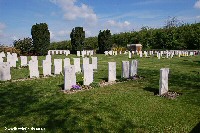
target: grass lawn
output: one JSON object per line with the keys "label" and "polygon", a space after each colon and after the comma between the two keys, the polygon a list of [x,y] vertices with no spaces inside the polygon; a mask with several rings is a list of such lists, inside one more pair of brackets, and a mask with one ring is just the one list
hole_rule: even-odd
{"label": "grass lawn", "polygon": [[[45,128],[45,132],[59,133],[74,132],[117,132],[121,133],[126,132],[166,132],[175,133],[200,132],[200,56],[196,56],[194,57],[185,57],[169,59],[145,58],[133,57],[139,61],[138,63],[139,67],[138,71],[138,75],[145,77],[139,80],[125,82],[99,88],[95,88],[87,91],[83,91],[71,94],[65,94],[61,92],[64,82],[64,77],[60,75],[53,77],[30,80],[13,82],[12,81],[0,82],[0,132],[6,132],[4,128],[24,127]],[[117,62],[117,77],[119,78],[121,74],[121,61],[132,60],[126,55],[110,56],[98,55],[98,71],[94,73],[94,81],[99,82],[103,80],[107,80],[108,70],[108,62],[113,61]],[[170,68],[169,81],[169,90],[181,93],[179,97],[173,100],[153,95],[158,93],[160,69],[164,67]],[[28,68],[15,69],[11,68],[12,79],[28,78],[29,74]],[[82,82],[82,73],[77,76],[77,82]],[[39,57],[39,66],[42,66],[42,60],[46,57]],[[65,56],[54,55],[53,58],[65,58]],[[72,59],[75,55],[70,55],[71,63],[73,63]],[[42,67],[40,67],[40,74],[42,74]],[[17,132],[22,132],[19,129]]]}

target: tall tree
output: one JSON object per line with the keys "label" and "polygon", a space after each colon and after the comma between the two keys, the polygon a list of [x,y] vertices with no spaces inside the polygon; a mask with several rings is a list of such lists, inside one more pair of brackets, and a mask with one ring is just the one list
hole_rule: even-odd
{"label": "tall tree", "polygon": [[30,37],[26,38],[25,38],[22,40],[18,39],[20,40],[15,40],[13,43],[13,44],[15,48],[20,50],[20,54],[24,55],[28,55],[31,51],[33,47],[32,38],[28,38]]}
{"label": "tall tree", "polygon": [[34,53],[39,55],[43,55],[47,54],[48,48],[50,44],[50,33],[48,29],[48,25],[46,23],[42,23],[38,24],[36,22],[36,24],[32,26],[31,33],[33,41],[33,49]]}
{"label": "tall tree", "polygon": [[112,39],[110,30],[106,29],[108,30],[101,31],[101,29],[98,36],[98,41],[99,53],[103,54],[105,52],[103,51],[110,50],[111,49],[113,42],[112,44]]}
{"label": "tall tree", "polygon": [[84,46],[85,34],[85,30],[84,32],[83,27],[75,27],[74,29],[73,27],[71,34],[70,34],[72,49],[72,53],[76,53],[76,51],[80,51],[83,50]]}

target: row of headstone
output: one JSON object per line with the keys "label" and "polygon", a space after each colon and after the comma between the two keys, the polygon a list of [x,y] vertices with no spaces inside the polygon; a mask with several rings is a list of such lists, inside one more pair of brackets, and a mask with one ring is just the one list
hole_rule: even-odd
{"label": "row of headstone", "polygon": [[89,56],[93,56],[94,55],[94,51],[92,50],[84,50],[82,51],[77,51],[77,56],[80,57],[81,56],[82,57]]}
{"label": "row of headstone", "polygon": [[[37,78],[39,77],[38,62],[38,60],[34,58],[30,60],[29,63],[30,78],[36,77]],[[50,76],[51,74],[51,65],[52,67],[51,59],[51,55],[47,55],[45,61],[44,59],[42,63],[43,67],[43,75],[46,76]],[[63,59],[54,59],[54,74],[61,74],[63,70]],[[80,72],[81,72],[80,62],[80,58],[73,58],[74,62],[74,65],[75,73]],[[82,71],[85,71],[83,70],[87,69],[87,67],[89,64],[89,58],[83,58],[83,67]],[[92,57],[92,64],[90,64],[92,67],[92,69],[97,69],[97,57]],[[64,68],[68,66],[71,66],[70,61],[70,59],[69,58],[65,58],[64,61]]]}
{"label": "row of headstone", "polygon": [[[121,78],[127,78],[132,77],[136,75],[137,75],[138,63],[138,61],[136,60],[132,60],[131,62],[127,61],[122,61],[122,65]],[[116,80],[116,62],[108,62],[108,82],[111,82]]]}
{"label": "row of headstone", "polygon": [[[65,71],[64,74],[64,90],[70,90],[74,84],[75,86],[76,84],[76,77],[75,66],[77,65],[67,65],[69,66],[65,66],[64,71]],[[87,58],[86,57],[83,65],[83,85],[90,85],[93,81],[93,75],[94,73],[93,74],[94,67],[93,69],[93,64],[89,64],[89,62]]]}
{"label": "row of headstone", "polygon": [[70,52],[69,50],[49,50],[48,53],[48,55],[54,55],[54,54],[58,55],[62,55],[63,54],[67,56],[71,53]]}
{"label": "row of headstone", "polygon": [[132,60],[131,62],[127,61],[122,61],[122,69],[121,78],[127,78],[132,77],[136,75],[137,75],[138,63],[138,61],[136,60]]}

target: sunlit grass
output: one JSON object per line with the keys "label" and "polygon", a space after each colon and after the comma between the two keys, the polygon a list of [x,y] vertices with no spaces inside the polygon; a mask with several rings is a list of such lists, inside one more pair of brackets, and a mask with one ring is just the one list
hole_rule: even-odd
{"label": "sunlit grass", "polygon": [[[187,57],[168,59],[146,58],[141,58],[134,56],[133,58],[139,61],[138,75],[145,77],[140,80],[125,82],[99,88],[95,88],[88,91],[84,91],[72,94],[64,94],[61,90],[64,83],[64,77],[60,75],[53,77],[14,82],[10,81],[6,82],[1,82],[0,87],[0,132],[5,132],[3,128],[20,127],[38,127],[45,128],[47,132],[132,132],[189,132],[195,129],[199,130],[200,116],[200,56],[192,57]],[[127,55],[121,55],[109,57],[102,55],[98,55],[98,71],[94,73],[94,81],[98,82],[102,80],[107,80],[108,76],[108,61],[116,61],[117,65],[117,77],[120,77],[121,71],[121,60],[130,60]],[[183,94],[174,100],[171,100],[161,97],[156,96],[153,94],[158,92],[159,82],[159,70],[164,67],[170,67],[169,82],[169,89],[172,91],[176,91]],[[28,68],[16,69],[11,68],[12,79],[28,78],[29,74]],[[77,76],[77,82],[82,82],[82,73]],[[41,66],[44,57],[39,57],[39,66]],[[64,58],[66,57],[57,55],[52,58]],[[73,65],[73,62],[74,55],[69,57]],[[40,69],[40,74],[42,74],[42,69]]]}

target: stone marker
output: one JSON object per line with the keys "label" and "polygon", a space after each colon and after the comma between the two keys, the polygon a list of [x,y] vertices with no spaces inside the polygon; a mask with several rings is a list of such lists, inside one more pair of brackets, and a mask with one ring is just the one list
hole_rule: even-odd
{"label": "stone marker", "polygon": [[37,60],[37,56],[31,56],[31,60]]}
{"label": "stone marker", "polygon": [[64,90],[70,90],[72,87],[72,85],[76,85],[76,81],[75,66],[73,65],[68,65],[70,66],[66,66],[64,69]]}
{"label": "stone marker", "polygon": [[90,85],[93,81],[93,65],[91,64],[86,64],[84,67],[84,79],[83,84],[86,85]]}
{"label": "stone marker", "polygon": [[77,56],[80,57],[80,51],[77,51]]}
{"label": "stone marker", "polygon": [[4,58],[0,56],[0,63],[3,62],[4,59],[2,59]]}
{"label": "stone marker", "polygon": [[108,82],[111,82],[116,80],[116,62],[108,62]]}
{"label": "stone marker", "polygon": [[83,58],[82,71],[83,72],[84,71],[84,67],[88,64],[89,64],[89,58],[85,57],[87,58]]}
{"label": "stone marker", "polygon": [[62,71],[62,59],[54,59],[54,74],[60,74]]}
{"label": "stone marker", "polygon": [[160,73],[159,88],[159,95],[161,95],[168,92],[168,80],[169,68],[162,68],[161,70],[160,68]]}
{"label": "stone marker", "polygon": [[97,69],[97,57],[92,57],[92,61],[93,69]]}
{"label": "stone marker", "polygon": [[136,60],[132,60],[130,64],[130,69],[129,67],[130,73],[130,75],[131,77],[137,75],[138,63],[138,61]]}
{"label": "stone marker", "polygon": [[129,50],[129,59],[131,59],[132,58],[132,54]]}
{"label": "stone marker", "polygon": [[21,67],[26,66],[28,65],[27,60],[27,56],[20,56],[21,63]]}
{"label": "stone marker", "polygon": [[29,66],[30,78],[34,78],[34,77],[38,78],[39,76],[38,63],[38,61],[36,60],[30,60],[29,62]]}
{"label": "stone marker", "polygon": [[70,58],[65,58],[64,61],[64,68],[67,66],[71,65],[70,62]]}
{"label": "stone marker", "polygon": [[129,61],[122,61],[122,69],[121,78],[129,78]]}
{"label": "stone marker", "polygon": [[7,62],[0,62],[0,81],[4,81],[11,80],[10,68],[10,64]]}
{"label": "stone marker", "polygon": [[80,72],[81,72],[80,62],[80,58],[73,58],[74,61],[75,73]]}
{"label": "stone marker", "polygon": [[50,60],[43,60],[42,64],[43,66],[43,75],[46,76],[50,76],[51,74],[51,64]]}

